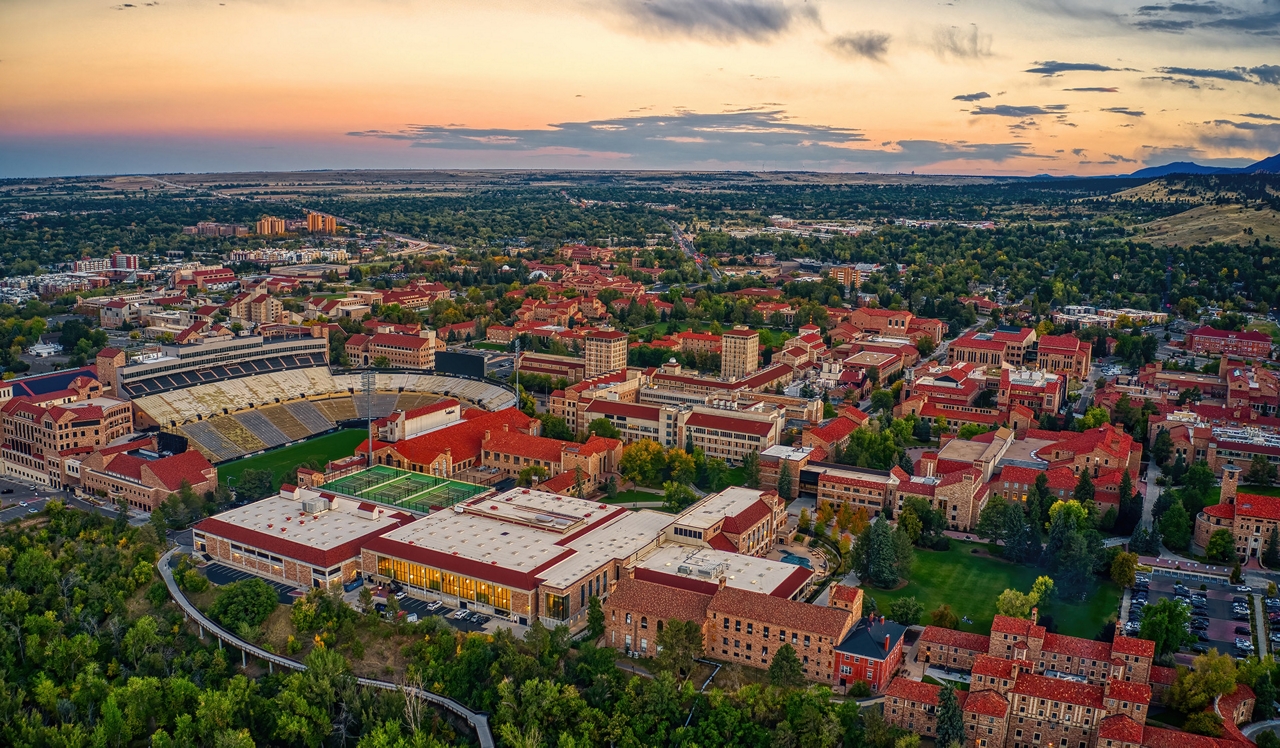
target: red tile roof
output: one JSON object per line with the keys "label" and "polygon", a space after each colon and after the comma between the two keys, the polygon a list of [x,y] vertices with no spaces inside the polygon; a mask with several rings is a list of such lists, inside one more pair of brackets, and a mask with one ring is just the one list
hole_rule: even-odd
{"label": "red tile roof", "polygon": [[199,451],[192,449],[182,453],[154,460],[149,460],[125,453],[117,454],[108,461],[103,469],[104,472],[115,473],[142,483],[149,483],[144,476],[144,467],[160,481],[162,487],[170,491],[179,491],[184,480],[193,485],[197,485],[207,480],[203,472],[213,467]]}
{"label": "red tile roof", "polygon": [[1152,696],[1150,685],[1142,683],[1112,679],[1110,683],[1109,698],[1114,698],[1118,700],[1146,704],[1150,703]]}
{"label": "red tile roof", "polygon": [[846,586],[838,583],[831,586],[829,596],[829,600],[855,604],[864,596],[861,588]]}
{"label": "red tile roof", "polygon": [[1015,634],[1024,637],[1041,639],[1045,637],[1046,631],[1044,627],[1032,624],[1030,620],[1011,617],[997,614],[994,618],[991,629],[992,633]]}
{"label": "red tile roof", "polygon": [[920,637],[920,641],[938,645],[985,653],[989,649],[990,636],[932,626],[928,626]]}
{"label": "red tile roof", "polygon": [[1280,520],[1280,497],[1269,497],[1242,493],[1237,496],[1235,507],[1237,512],[1240,516],[1274,520]]}
{"label": "red tile roof", "polygon": [[742,534],[747,532],[756,525],[767,518],[772,514],[772,508],[762,500],[757,500],[736,515],[726,517],[722,527],[724,533]]}
{"label": "red tile roof", "polygon": [[1143,748],[1240,748],[1240,743],[1224,738],[1216,738],[1178,731],[1146,726],[1143,730],[1142,744]]}
{"label": "red tile roof", "polygon": [[1009,705],[1007,700],[996,691],[988,690],[984,690],[976,692],[971,692],[964,702],[963,712],[1001,718],[1007,716]]}
{"label": "red tile roof", "polygon": [[[781,627],[838,639],[854,624],[853,614],[846,610],[813,605],[776,596],[726,586],[716,593],[708,609],[709,613],[748,618]],[[808,572],[801,567],[799,572]]]}
{"label": "red tile roof", "polygon": [[687,426],[750,434],[764,437],[771,433],[774,427],[773,423],[726,416],[720,416],[702,413],[693,413],[686,421]]}
{"label": "red tile roof", "polygon": [[1143,744],[1143,727],[1125,714],[1116,714],[1107,717],[1099,723],[1098,736],[1099,740],[1111,740],[1139,744]]}
{"label": "red tile roof", "polygon": [[1153,641],[1120,635],[1116,635],[1112,647],[1113,651],[1122,654],[1134,655],[1149,658],[1154,658],[1155,654],[1155,644]]}
{"label": "red tile roof", "polygon": [[490,431],[490,438],[481,445],[483,450],[550,462],[559,464],[563,448],[571,442],[526,434],[518,431],[504,431],[500,429]]}
{"label": "red tile roof", "polygon": [[1079,339],[1070,335],[1046,335],[1039,338],[1038,343],[1040,352],[1043,353],[1047,351],[1062,353],[1076,353],[1082,350],[1084,343]]}
{"label": "red tile roof", "polygon": [[1150,669],[1150,682],[1162,685],[1172,685],[1175,681],[1177,676],[1177,672],[1175,668],[1153,665]]}
{"label": "red tile roof", "polygon": [[973,675],[979,675],[1010,679],[1014,678],[1014,664],[1011,660],[995,657],[985,654],[978,654],[975,658],[971,671]]}
{"label": "red tile roof", "polygon": [[937,706],[941,689],[939,685],[929,684],[903,677],[896,677],[890,683],[885,692],[885,696],[891,698],[895,697],[934,706]]}
{"label": "red tile roof", "polygon": [[836,417],[824,425],[810,430],[811,435],[829,444],[841,441],[848,437],[859,425],[852,420],[844,417]]}
{"label": "red tile roof", "polygon": [[1034,698],[1040,698],[1101,709],[1104,707],[1102,686],[1093,685],[1026,673],[1021,673],[1013,686],[1012,692]]}
{"label": "red tile roof", "polygon": [[1042,649],[1047,652],[1105,662],[1110,660],[1111,654],[1111,645],[1104,642],[1089,640],[1077,637],[1066,636],[1050,633],[1046,633]]}
{"label": "red tile roof", "polygon": [[728,552],[737,553],[738,549],[734,543],[722,533],[717,533],[707,538],[707,542],[713,549]]}
{"label": "red tile roof", "polygon": [[[471,408],[465,411],[461,422],[393,444],[377,443],[376,448],[389,447],[413,464],[430,464],[447,449],[451,450],[454,464],[479,457],[481,450],[481,442],[486,429],[493,431],[501,430],[503,423],[514,429],[528,429],[532,419],[514,407],[491,413]],[[367,440],[354,450],[356,454],[368,448]]]}
{"label": "red tile roof", "polygon": [[636,614],[648,615],[667,620],[677,620],[701,622],[705,621],[708,607],[712,599],[710,595],[632,578],[625,577],[619,580],[606,602],[606,607]]}

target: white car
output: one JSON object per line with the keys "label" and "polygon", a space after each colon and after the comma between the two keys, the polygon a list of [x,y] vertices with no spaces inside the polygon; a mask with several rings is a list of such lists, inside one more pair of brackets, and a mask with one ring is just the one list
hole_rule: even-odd
{"label": "white car", "polygon": [[20,507],[27,507],[29,504],[25,501],[20,501],[19,504]]}
{"label": "white car", "polygon": [[461,619],[467,615],[468,611],[463,609],[459,609],[451,616],[455,619]]}

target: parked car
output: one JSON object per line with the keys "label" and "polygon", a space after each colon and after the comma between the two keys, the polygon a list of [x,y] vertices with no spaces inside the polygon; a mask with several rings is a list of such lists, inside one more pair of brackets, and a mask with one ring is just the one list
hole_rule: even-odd
{"label": "parked car", "polygon": [[415,623],[420,619],[416,613],[409,613],[406,617],[406,621],[410,623]]}
{"label": "parked car", "polygon": [[452,618],[461,620],[466,616],[468,612],[464,609],[459,609],[453,614]]}
{"label": "parked car", "polygon": [[1208,651],[1208,647],[1204,644],[1195,644],[1190,648],[1193,653],[1198,654],[1206,654]]}
{"label": "parked car", "polygon": [[1246,626],[1238,626],[1233,630],[1237,634],[1251,636],[1252,632],[1250,627]]}
{"label": "parked car", "polygon": [[1249,594],[1253,592],[1252,588],[1247,585],[1239,585],[1234,588],[1235,591],[1239,593]]}
{"label": "parked car", "polygon": [[407,593],[402,590],[395,592],[394,596],[396,600],[401,600],[407,597]]}
{"label": "parked car", "polygon": [[1237,595],[1232,597],[1233,604],[1242,604],[1247,605],[1248,600],[1245,597]]}
{"label": "parked car", "polygon": [[428,602],[426,607],[428,611],[434,611],[442,607],[442,603],[438,601],[433,601]]}

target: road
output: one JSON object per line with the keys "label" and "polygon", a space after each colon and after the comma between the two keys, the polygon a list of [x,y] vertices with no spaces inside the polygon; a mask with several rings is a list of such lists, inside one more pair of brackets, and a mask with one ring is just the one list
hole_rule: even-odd
{"label": "road", "polygon": [[668,220],[667,222],[672,231],[673,237],[682,250],[697,264],[699,268],[707,270],[711,273],[713,282],[719,282],[722,276],[720,271],[709,263],[704,265],[703,261],[698,258],[698,253],[694,246],[692,241],[680,228],[674,221]]}

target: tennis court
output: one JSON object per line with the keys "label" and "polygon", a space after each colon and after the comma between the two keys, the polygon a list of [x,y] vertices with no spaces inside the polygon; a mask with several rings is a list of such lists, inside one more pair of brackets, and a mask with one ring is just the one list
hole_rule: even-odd
{"label": "tennis court", "polygon": [[432,506],[447,507],[487,491],[489,487],[379,465],[326,483],[323,488],[339,493],[384,504],[425,512],[429,512]]}

